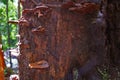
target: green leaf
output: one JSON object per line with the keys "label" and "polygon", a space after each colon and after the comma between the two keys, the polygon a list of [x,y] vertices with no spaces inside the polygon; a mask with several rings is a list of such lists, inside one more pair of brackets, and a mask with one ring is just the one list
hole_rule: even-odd
{"label": "green leaf", "polygon": [[[1,2],[6,5],[7,4],[7,0],[0,0],[0,2]],[[13,2],[13,0],[9,0],[12,2]]]}
{"label": "green leaf", "polygon": [[[0,5],[0,30],[2,37],[2,39],[3,49],[6,50],[9,48],[8,43],[8,38],[7,23],[6,9],[6,5],[4,4],[2,5]],[[17,26],[12,24],[9,24],[10,32],[10,40],[11,44],[10,42],[10,48],[16,47],[17,40],[16,36],[17,32],[16,33],[17,29]],[[17,18],[17,6],[16,6],[10,1],[9,0],[9,4],[8,7],[9,5],[8,9],[8,13],[9,15],[8,14],[9,20],[16,20]],[[2,0],[0,0],[1,3]]]}

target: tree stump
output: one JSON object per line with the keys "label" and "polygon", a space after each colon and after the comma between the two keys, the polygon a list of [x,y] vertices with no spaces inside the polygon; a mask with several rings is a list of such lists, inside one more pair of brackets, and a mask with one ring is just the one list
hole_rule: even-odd
{"label": "tree stump", "polygon": [[76,2],[69,1],[53,0],[21,0],[21,2],[23,6],[22,16],[19,20],[19,24],[20,44],[19,42],[20,49],[19,64],[20,80],[73,80],[74,76],[74,72],[76,69],[78,74],[77,79],[79,80],[83,79],[88,80],[99,80],[97,76],[96,75],[96,68],[98,64],[99,66],[104,57],[105,49],[104,27],[103,23],[100,22],[101,18],[97,16],[98,14],[99,5],[95,3],[89,2],[79,2],[82,0],[76,0]]}

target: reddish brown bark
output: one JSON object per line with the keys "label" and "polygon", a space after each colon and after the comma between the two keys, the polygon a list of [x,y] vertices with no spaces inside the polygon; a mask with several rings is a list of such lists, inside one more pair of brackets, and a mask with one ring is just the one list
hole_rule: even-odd
{"label": "reddish brown bark", "polygon": [[2,44],[1,33],[0,36],[0,79],[3,80],[4,80],[4,70],[6,66],[5,65],[4,54],[2,50]]}
{"label": "reddish brown bark", "polygon": [[[74,69],[77,69],[79,76],[78,75],[78,80],[82,79],[83,75],[86,80],[99,80],[97,76],[96,75],[96,66],[100,64],[101,60],[103,59],[103,55],[105,52],[105,47],[104,42],[105,44],[104,35],[104,25],[97,21],[98,5],[93,3],[84,4],[79,4],[69,2],[64,3],[61,1],[42,1],[41,5],[39,0],[35,0],[35,2],[27,0],[21,0],[23,7],[23,11],[22,16],[19,21],[20,29],[20,51],[21,55],[19,56],[19,60],[20,80],[73,80],[73,73]],[[44,60],[46,61],[49,66],[50,67],[45,67],[45,69],[38,67],[34,69],[29,66],[30,64],[35,63],[34,66],[38,66],[39,65],[43,67],[45,65],[44,62],[40,64],[38,64],[38,62]],[[99,23],[102,25],[97,25]],[[91,8],[96,7],[93,9]]]}

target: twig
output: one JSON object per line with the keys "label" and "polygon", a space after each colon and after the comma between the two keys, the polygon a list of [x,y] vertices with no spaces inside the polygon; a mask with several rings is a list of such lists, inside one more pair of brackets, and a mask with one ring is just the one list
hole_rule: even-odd
{"label": "twig", "polygon": [[8,23],[17,24],[18,24],[19,21],[17,20],[11,20],[9,21],[8,22]]}

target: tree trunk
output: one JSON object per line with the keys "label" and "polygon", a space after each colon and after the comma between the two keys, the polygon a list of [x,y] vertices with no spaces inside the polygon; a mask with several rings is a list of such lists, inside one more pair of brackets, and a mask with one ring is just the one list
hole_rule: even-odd
{"label": "tree trunk", "polygon": [[[50,1],[44,0],[21,0],[23,7],[22,17],[19,20],[20,45],[19,68],[20,76],[20,80],[73,80],[75,74],[75,70],[77,70],[78,75],[77,79],[80,80],[101,80],[98,76],[98,74],[96,77],[96,66],[100,64],[103,59],[105,51],[104,27],[102,22],[101,24],[101,22],[102,18],[97,16],[98,15],[98,11],[99,5],[94,3],[86,3],[82,1],[82,4],[80,4],[81,0],[76,0],[76,2],[59,0],[48,0]],[[39,3],[42,2],[44,3]]]}
{"label": "tree trunk", "polygon": [[5,65],[4,54],[2,50],[2,45],[1,32],[0,34],[0,79],[3,80],[4,80],[4,73]]}
{"label": "tree trunk", "polygon": [[[108,65],[109,71],[108,69],[110,76],[111,74],[111,80],[117,79],[118,77],[118,80],[119,80],[118,76],[120,75],[118,74],[117,74],[120,70],[120,57],[119,59],[120,53],[120,14],[119,16],[120,12],[120,1],[118,0],[105,0],[107,1],[103,3],[105,3],[104,5],[105,9],[106,13],[105,11],[106,26],[106,38],[107,54],[107,59]],[[118,70],[115,70],[116,69]]]}
{"label": "tree trunk", "polygon": [[106,29],[107,41],[108,51],[107,49],[108,53],[110,62],[110,65],[116,66],[117,64],[117,67],[120,63],[120,57],[119,59],[120,53],[120,14],[119,16],[120,12],[120,1],[118,0],[107,0],[107,4],[106,7],[107,5],[106,10],[106,18],[107,28]]}

